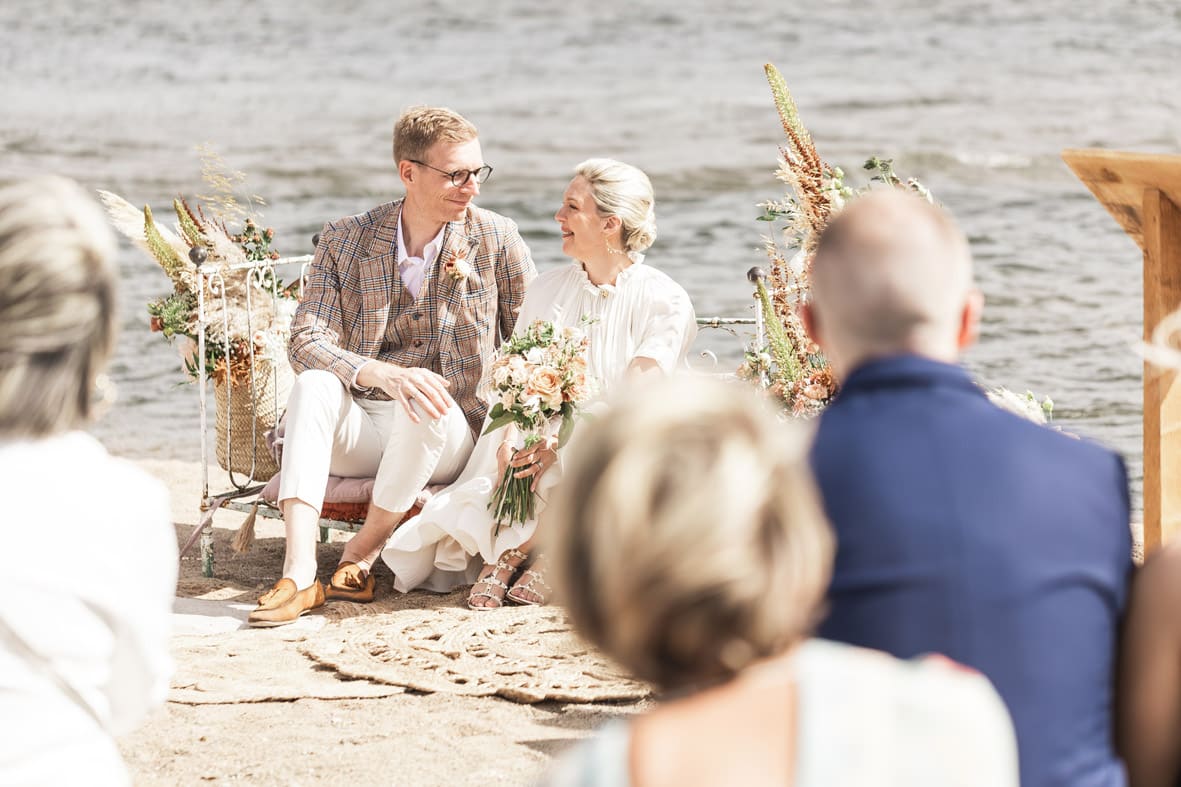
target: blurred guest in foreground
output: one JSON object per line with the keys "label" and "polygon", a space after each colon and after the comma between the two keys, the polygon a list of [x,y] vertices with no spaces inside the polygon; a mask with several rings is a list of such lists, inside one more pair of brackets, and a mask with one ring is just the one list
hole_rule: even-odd
{"label": "blurred guest in foreground", "polygon": [[1175,541],[1149,557],[1134,579],[1126,624],[1123,633],[1118,686],[1118,749],[1125,760],[1131,787],[1175,787],[1181,784],[1181,615],[1181,544]]}
{"label": "blurred guest in foreground", "polygon": [[1055,432],[993,406],[956,361],[960,351],[975,340],[982,299],[973,286],[968,241],[947,214],[918,197],[892,189],[856,200],[829,223],[819,240],[812,267],[812,299],[803,316],[809,332],[826,353],[843,389],[821,417],[811,459],[838,545],[821,636],[906,657],[935,651],[984,672],[1007,703],[1018,736],[1023,787],[1120,787],[1126,780],[1112,741],[1116,641],[1131,571],[1128,484],[1122,459],[1099,446]]}
{"label": "blurred guest in foreground", "polygon": [[165,487],[128,463],[110,457],[99,443],[81,430],[91,420],[99,392],[110,389],[102,373],[113,345],[116,280],[113,237],[96,205],[71,181],[48,177],[19,182],[0,190],[0,378],[0,477],[6,490],[0,536],[9,547],[0,552],[0,576],[5,579],[0,608],[0,784],[124,784],[129,779],[112,737],[135,728],[149,710],[163,702],[171,669],[168,645],[178,554]]}
{"label": "blurred guest in foreground", "polygon": [[[1134,577],[1127,616],[1121,639],[1120,675],[1117,684],[1117,749],[1125,759],[1131,787],[1174,787],[1181,784],[1181,615],[1181,545],[1174,534],[1173,541],[1150,556]],[[1152,340],[1141,348],[1146,360],[1162,368],[1152,373],[1174,376],[1181,365],[1181,313],[1179,309],[1153,327]]]}
{"label": "blurred guest in foreground", "polygon": [[941,659],[905,663],[868,650],[808,639],[830,572],[833,544],[805,460],[805,436],[765,412],[749,391],[716,381],[681,377],[618,398],[610,417],[588,425],[553,502],[547,537],[556,589],[578,632],[622,666],[678,699],[632,721],[615,721],[560,762],[545,784],[623,786],[777,784],[810,787],[837,785],[1016,786],[1017,766],[1012,729],[1002,704],[985,678]]}

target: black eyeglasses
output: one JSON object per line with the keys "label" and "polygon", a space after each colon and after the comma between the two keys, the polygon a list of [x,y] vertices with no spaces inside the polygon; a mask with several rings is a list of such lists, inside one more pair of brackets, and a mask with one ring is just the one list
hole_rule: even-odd
{"label": "black eyeglasses", "polygon": [[449,172],[432,166],[416,160],[407,160],[412,163],[423,166],[447,176],[452,184],[457,187],[461,187],[467,184],[470,179],[474,178],[477,184],[483,184],[491,175],[493,168],[487,164],[475,170],[457,170]]}

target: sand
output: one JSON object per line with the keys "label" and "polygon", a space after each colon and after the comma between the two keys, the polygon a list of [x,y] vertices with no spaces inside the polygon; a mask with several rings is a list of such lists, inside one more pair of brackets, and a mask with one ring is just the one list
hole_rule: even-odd
{"label": "sand", "polygon": [[[650,706],[650,700],[579,703],[550,701],[528,704],[493,696],[466,696],[448,692],[411,690],[374,679],[349,679],[304,652],[320,653],[335,633],[374,643],[399,619],[430,613],[463,622],[463,592],[441,595],[427,593],[395,594],[385,566],[376,567],[379,597],[370,605],[332,603],[288,627],[260,630],[242,627],[255,598],[280,576],[283,551],[282,524],[259,517],[254,549],[237,556],[228,545],[244,515],[225,511],[215,517],[215,579],[202,577],[196,548],[181,561],[174,621],[173,652],[177,667],[168,703],[119,744],[137,785],[250,783],[264,785],[519,785],[533,783],[555,755],[612,717],[632,714]],[[199,515],[200,466],[194,462],[142,460],[137,463],[170,486],[178,545],[193,531]],[[333,532],[331,542],[318,546],[322,581],[337,563],[347,534]],[[224,480],[215,480],[214,490],[229,489]],[[511,618],[514,611],[483,613]]]}
{"label": "sand", "polygon": [[[354,638],[367,629],[379,636],[406,610],[401,617],[432,614],[463,619],[463,594],[394,593],[385,567],[375,569],[380,594],[373,605],[331,604],[291,626],[262,630],[241,627],[254,599],[280,576],[283,550],[281,523],[259,518],[255,547],[243,555],[234,555],[228,544],[244,515],[223,511],[215,517],[215,578],[202,577],[196,547],[181,560],[174,620],[173,653],[177,666],[168,703],[119,744],[137,785],[193,784],[510,785],[529,784],[543,772],[552,756],[609,719],[645,708],[650,700],[585,703],[558,702],[520,703],[493,696],[467,696],[446,692],[423,692],[374,680],[349,679],[306,655],[340,632]],[[172,492],[174,521],[179,545],[192,533],[199,515],[200,465],[194,462],[141,460],[136,463],[165,482]],[[337,533],[318,549],[322,581],[337,563],[347,534]],[[222,480],[213,482],[215,491],[227,488]]]}

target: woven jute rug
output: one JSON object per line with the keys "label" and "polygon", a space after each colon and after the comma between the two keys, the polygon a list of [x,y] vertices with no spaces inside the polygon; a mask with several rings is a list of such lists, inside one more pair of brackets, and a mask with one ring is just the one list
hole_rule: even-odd
{"label": "woven jute rug", "polygon": [[542,701],[585,702],[637,700],[650,696],[651,688],[630,678],[572,633],[561,609],[551,607],[520,607],[480,612],[454,608],[410,609],[342,621],[309,636],[298,648],[308,657],[346,677],[405,687],[412,690],[479,696],[495,695],[518,702],[533,703]]}

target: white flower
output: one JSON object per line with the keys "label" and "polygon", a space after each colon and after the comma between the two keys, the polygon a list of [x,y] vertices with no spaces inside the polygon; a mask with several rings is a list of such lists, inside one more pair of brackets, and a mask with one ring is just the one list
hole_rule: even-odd
{"label": "white flower", "polygon": [[528,367],[524,358],[518,355],[514,355],[509,358],[508,367],[509,375],[507,379],[510,382],[522,383],[528,376]]}
{"label": "white flower", "polygon": [[545,356],[545,348],[536,346],[527,350],[524,355],[524,361],[530,364],[538,365],[544,362]]}
{"label": "white flower", "polygon": [[1000,408],[1039,424],[1045,424],[1047,420],[1047,413],[1031,393],[1024,397],[1002,386],[986,390],[986,394],[991,402]]}
{"label": "white flower", "polygon": [[450,278],[456,281],[462,281],[468,278],[472,273],[472,266],[464,257],[457,257],[443,264],[445,271]]}
{"label": "white flower", "polygon": [[290,326],[299,302],[292,298],[281,297],[277,299],[275,306],[275,314],[273,322],[273,326],[279,330],[287,330]]}
{"label": "white flower", "polygon": [[512,376],[512,369],[506,364],[498,364],[493,368],[491,376],[494,386],[501,387],[509,383]]}

